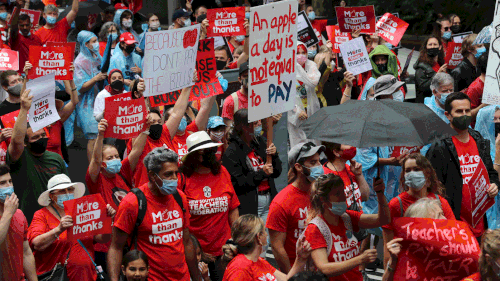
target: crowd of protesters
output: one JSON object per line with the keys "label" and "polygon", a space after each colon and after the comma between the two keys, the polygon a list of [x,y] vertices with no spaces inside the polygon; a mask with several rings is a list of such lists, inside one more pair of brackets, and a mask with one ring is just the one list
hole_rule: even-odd
{"label": "crowd of protesters", "polygon": [[[238,75],[239,89],[222,100],[220,116],[209,116],[217,98],[213,96],[194,102],[190,101],[191,86],[182,89],[174,105],[154,107],[147,101],[147,119],[144,130],[135,138],[124,140],[104,137],[109,123],[104,117],[106,98],[127,92],[132,100],[142,98],[146,88],[143,78],[145,33],[201,25],[200,38],[205,38],[210,24],[206,10],[229,5],[216,1],[211,7],[188,1],[174,11],[169,26],[159,14],[150,14],[142,21],[122,1],[108,5],[92,24],[78,12],[82,2],[73,0],[64,16],[60,18],[61,9],[50,1],[36,2],[18,0],[11,3],[0,3],[1,47],[18,51],[20,71],[7,70],[0,74],[0,83],[7,96],[0,104],[0,116],[12,118],[0,120],[0,280],[53,280],[59,274],[72,281],[117,280],[281,280],[368,280],[367,269],[375,263],[385,267],[384,280],[394,280],[399,255],[405,250],[395,232],[394,219],[405,217],[466,222],[482,249],[476,263],[478,270],[464,280],[500,280],[500,220],[498,202],[474,225],[470,225],[472,195],[464,191],[478,168],[484,169],[489,181],[487,196],[498,200],[500,140],[500,106],[482,103],[490,44],[475,43],[478,34],[470,34],[463,39],[460,63],[451,71],[445,59],[452,36],[463,31],[460,17],[456,15],[438,18],[433,33],[422,42],[415,68],[416,97],[410,101],[405,82],[410,75],[401,69],[396,48],[376,34],[361,34],[360,29],[351,33],[353,38],[363,37],[373,69],[357,76],[347,71],[324,30],[316,30],[321,43],[310,47],[297,41],[296,59],[297,97],[293,110],[264,120],[249,123],[249,56],[250,2],[245,3],[247,35],[225,37],[226,45],[215,48],[217,78],[225,92],[229,83],[219,71],[233,69]],[[456,132],[455,136],[394,154],[403,147],[357,148],[346,144],[309,139],[300,126],[323,107],[341,106],[350,100],[386,100],[424,104]],[[56,105],[60,120],[35,132],[27,120],[34,99],[26,88],[30,68],[29,49],[49,42],[76,42],[75,58],[71,67],[74,80],[56,81]],[[89,194],[100,194],[106,203],[106,215],[113,218],[112,233],[98,234],[75,242],[67,232],[74,224],[72,214],[66,212],[64,203]],[[287,129],[277,133],[288,134],[287,163],[280,161],[279,149],[268,138],[267,126],[285,121]],[[75,139],[75,126],[80,128],[86,140],[86,159],[69,159],[68,148]],[[67,166],[85,167],[85,183],[71,182]],[[299,11],[304,11],[312,24],[317,20],[313,6],[304,0],[298,0]],[[28,15],[20,13],[21,8],[43,11],[39,23],[33,23]],[[107,73],[100,70],[107,44],[112,53]],[[266,252],[271,247],[278,268],[266,261]],[[383,254],[370,246],[370,239],[383,242]],[[288,186],[280,186],[277,179],[287,172]],[[336,4],[343,7],[349,5],[343,0]]]}

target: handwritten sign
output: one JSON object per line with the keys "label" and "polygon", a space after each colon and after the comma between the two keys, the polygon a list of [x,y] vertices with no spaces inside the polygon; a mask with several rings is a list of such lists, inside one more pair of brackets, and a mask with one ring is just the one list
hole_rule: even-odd
{"label": "handwritten sign", "polygon": [[55,74],[55,80],[73,80],[73,72],[70,71],[70,67],[74,56],[74,50],[68,47],[52,47],[30,46],[29,53],[29,60],[33,66],[28,73],[29,78],[32,79],[47,75],[51,73]]}
{"label": "handwritten sign", "polygon": [[67,201],[64,202],[65,212],[67,214],[71,214],[73,221],[73,226],[68,229],[68,241],[75,241],[79,239],[90,237],[100,234],[110,234],[111,232],[112,218],[107,215],[107,209],[105,201],[100,194],[93,194],[76,199]]}
{"label": "handwritten sign", "polygon": [[[34,34],[35,30],[34,31],[34,26],[39,23],[39,20],[41,15],[41,11],[40,11],[25,9],[22,8],[19,13],[19,15],[23,14],[27,14],[30,18],[31,28],[31,33]],[[16,13],[17,7],[14,7],[12,14],[13,15]],[[10,25],[11,25],[12,17],[11,17],[8,23]]]}
{"label": "handwritten sign", "polygon": [[463,59],[463,57],[461,53],[462,47],[462,43],[456,43],[452,41],[448,43],[446,52],[445,61],[448,65],[447,69],[454,69]]}
{"label": "handwritten sign", "polygon": [[377,34],[386,41],[394,46],[397,46],[402,38],[409,25],[409,24],[394,15],[390,13],[386,13],[380,18],[376,24]]}
{"label": "handwritten sign", "polygon": [[405,239],[400,243],[402,246],[402,250],[399,255],[397,264],[394,275],[394,280],[460,280],[478,271],[478,261],[481,248],[466,222],[454,220],[426,219],[427,218],[396,218],[392,224],[394,231],[394,237]]}
{"label": "handwritten sign", "polygon": [[144,129],[144,124],[146,123],[147,113],[147,109],[144,98],[136,99],[131,99],[131,92],[121,94],[105,98],[105,106],[104,117],[108,122],[108,128],[105,133],[105,138],[129,139],[138,136]]}
{"label": "handwritten sign", "polygon": [[19,59],[18,52],[7,49],[1,49],[0,52],[0,71],[10,70],[14,70],[15,71],[19,70]]}
{"label": "handwritten sign", "polygon": [[300,41],[304,43],[308,47],[315,45],[319,43],[319,39],[305,12],[301,11],[298,15],[297,24],[297,36],[299,40]]}
{"label": "handwritten sign", "polygon": [[195,68],[200,28],[200,24],[180,29],[151,32],[147,32],[145,36],[144,77],[146,85],[146,90],[143,95],[147,97],[183,89],[183,88],[194,85],[193,76]]}
{"label": "handwritten sign", "polygon": [[366,33],[371,34],[375,33],[376,24],[375,19],[375,12],[373,4],[372,6],[352,7],[335,7],[336,13],[338,20],[340,31],[345,32],[351,32],[358,29],[361,29],[361,33]]}
{"label": "handwritten sign", "polygon": [[31,90],[30,95],[33,96],[32,104],[29,110],[29,116],[28,120],[33,132],[37,131],[61,119],[60,118],[56,108],[55,99],[55,73],[51,73],[44,76],[28,81],[25,88]]}
{"label": "handwritten sign", "polygon": [[[489,52],[486,75],[483,93],[483,98],[482,103],[487,104],[491,104],[500,105],[500,32],[492,32],[491,37],[491,47],[489,48]],[[495,10],[494,17],[492,25],[494,31],[500,29],[500,13],[499,8],[500,4],[500,0],[496,0]]]}
{"label": "handwritten sign", "polygon": [[[200,40],[198,48],[196,67],[198,74],[198,79],[192,87],[189,101],[197,100],[224,93],[223,92],[222,88],[216,76],[216,63],[214,53],[214,38]],[[175,103],[180,95],[181,90],[170,93],[149,97],[150,103],[152,107],[173,104]]]}
{"label": "handwritten sign", "polygon": [[328,38],[331,42],[333,46],[333,52],[336,53],[340,53],[340,50],[339,46],[344,43],[347,42],[352,39],[351,34],[352,33],[346,32],[341,32],[339,26],[337,25],[333,25],[335,26],[327,26],[326,29],[328,37]]}
{"label": "handwritten sign", "polygon": [[242,7],[237,7],[214,9],[209,9],[207,12],[207,19],[209,20],[210,24],[207,30],[207,37],[224,36],[229,36],[246,35],[246,31],[244,27],[245,17],[245,7],[241,6]]}
{"label": "handwritten sign", "polygon": [[489,177],[484,163],[480,161],[475,171],[468,184],[463,186],[467,188],[470,195],[471,204],[469,212],[463,212],[461,213],[465,221],[469,222],[474,228],[483,217],[486,212],[495,202],[494,198],[489,198],[487,191],[490,185]]}
{"label": "handwritten sign", "polygon": [[249,122],[251,122],[291,110],[295,106],[296,82],[295,69],[296,65],[297,19],[297,2],[293,0],[288,0],[255,7],[251,8],[249,76]]}
{"label": "handwritten sign", "polygon": [[340,49],[347,71],[350,71],[353,75],[357,75],[368,71],[373,69],[368,55],[367,50],[362,37],[357,38],[349,41],[340,45]]}

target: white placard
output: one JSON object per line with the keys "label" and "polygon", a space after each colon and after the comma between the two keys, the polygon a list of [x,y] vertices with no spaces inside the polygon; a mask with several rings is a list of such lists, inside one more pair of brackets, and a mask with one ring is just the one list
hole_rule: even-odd
{"label": "white placard", "polygon": [[297,0],[288,0],[251,8],[250,23],[250,47],[248,92],[249,100],[249,123],[294,109],[296,90],[296,76],[295,72],[296,66],[297,18]]}
{"label": "white placard", "polygon": [[346,69],[354,75],[366,72],[373,69],[368,55],[367,50],[362,37],[357,38],[342,44],[339,46]]}
{"label": "white placard", "polygon": [[151,32],[147,32],[145,36],[144,77],[146,88],[144,96],[148,97],[183,89],[183,88],[194,85],[193,76],[195,69],[200,29],[200,25],[198,24],[193,26],[179,29]]}
{"label": "white placard", "polygon": [[33,97],[31,106],[29,110],[29,123],[34,133],[35,132],[61,119],[57,111],[55,101],[55,72],[41,77],[28,81],[25,88],[32,91],[28,94]]}
{"label": "white placard", "polygon": [[496,0],[496,4],[494,17],[493,24],[493,30],[491,38],[491,46],[489,52],[486,75],[484,88],[483,93],[483,98],[482,103],[487,104],[491,104],[500,105],[500,10],[499,8],[500,4],[500,0]]}

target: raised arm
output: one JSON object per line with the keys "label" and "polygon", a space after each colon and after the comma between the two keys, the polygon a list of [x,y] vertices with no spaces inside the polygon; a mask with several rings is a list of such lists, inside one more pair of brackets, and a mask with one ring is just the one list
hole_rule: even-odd
{"label": "raised arm", "polygon": [[33,96],[29,96],[30,90],[24,90],[21,96],[21,106],[20,111],[14,126],[11,139],[11,143],[9,145],[8,150],[10,162],[15,162],[19,159],[22,154],[24,150],[24,139],[26,134],[27,128],[27,115],[32,103]]}
{"label": "raised arm", "polygon": [[[168,120],[166,120],[166,125],[170,133],[171,140],[176,134],[179,124],[185,112],[188,105],[190,93],[191,93],[191,86],[183,88],[180,95],[175,104]],[[195,69],[193,76],[193,82],[197,80],[197,72]]]}
{"label": "raised arm", "polygon": [[354,75],[350,72],[346,71],[344,74],[344,78],[347,84],[342,96],[342,98],[340,102],[341,105],[351,99],[351,94],[353,85]]}
{"label": "raised arm", "polygon": [[370,215],[362,214],[360,218],[359,225],[360,229],[361,228],[369,229],[379,227],[391,223],[391,219],[390,210],[384,193],[385,185],[383,179],[378,179],[374,184],[373,188],[376,193],[378,201],[379,209],[378,214],[374,214]]}
{"label": "raised arm", "polygon": [[73,0],[72,7],[71,11],[70,11],[66,17],[69,26],[70,25],[71,25],[74,20],[75,20],[78,13],[79,7],[79,0]]}
{"label": "raised arm", "polygon": [[245,23],[244,26],[246,30],[246,38],[244,44],[244,50],[243,52],[238,59],[237,64],[238,69],[242,63],[248,61],[250,52],[249,43],[249,23],[248,19],[245,19]]}
{"label": "raised arm", "polygon": [[199,131],[205,131],[208,121],[209,115],[215,101],[216,97],[217,96],[212,96],[207,98],[206,98],[201,101],[201,106],[197,116],[196,117],[196,126],[198,127]]}
{"label": "raised arm", "polygon": [[143,151],[149,134],[149,129],[151,125],[152,121],[150,116],[149,115],[146,123],[145,126],[145,131],[144,131],[133,141],[133,145],[131,151],[128,155],[128,158],[131,171],[134,171],[136,166]]}
{"label": "raised arm", "polygon": [[[66,92],[70,95],[71,100],[59,111],[59,115],[61,119],[60,121],[64,123],[71,115],[75,109],[77,104],[79,103],[78,93],[77,88],[74,82],[74,80],[65,80],[64,83]],[[74,72],[74,67],[72,62],[70,71]]]}
{"label": "raised arm", "polygon": [[94,145],[94,148],[91,160],[89,166],[89,175],[92,181],[92,182],[96,183],[97,182],[101,167],[102,163],[102,149],[104,137],[104,134],[106,130],[108,125],[107,120],[103,119],[101,119],[98,125],[98,135]]}

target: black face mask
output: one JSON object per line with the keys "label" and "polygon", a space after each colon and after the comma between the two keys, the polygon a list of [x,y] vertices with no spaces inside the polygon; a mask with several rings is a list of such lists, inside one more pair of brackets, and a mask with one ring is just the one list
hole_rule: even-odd
{"label": "black face mask", "polygon": [[135,49],[135,45],[126,45],[124,50],[128,53],[131,54]]}
{"label": "black face mask", "polygon": [[472,117],[471,116],[463,115],[464,116],[457,117],[453,117],[453,118],[451,122],[454,127],[460,130],[465,130],[470,126],[472,119]]}
{"label": "black face mask", "polygon": [[497,137],[500,132],[500,123],[496,123],[494,124],[495,126],[495,138]]}
{"label": "black face mask", "polygon": [[49,138],[41,138],[34,142],[29,144],[30,151],[35,154],[41,154],[45,152],[47,147],[48,139]]}
{"label": "black face mask", "polygon": [[151,125],[149,131],[150,131],[150,135],[149,135],[153,140],[157,140],[161,137],[163,128],[164,127],[160,124],[154,124],[156,125]]}
{"label": "black face mask", "polygon": [[376,64],[378,69],[381,73],[385,73],[388,69],[387,63],[383,64]]}
{"label": "black face mask", "polygon": [[452,27],[450,28],[453,33],[455,33],[455,34],[460,32],[461,26],[459,25],[452,25],[454,26],[450,26]]}
{"label": "black face mask", "polygon": [[215,161],[216,159],[215,155],[216,151],[213,149],[206,149],[203,155],[202,156],[202,160],[201,164],[202,166],[210,168]]}
{"label": "black face mask", "polygon": [[439,53],[439,48],[429,48],[431,49],[427,49],[427,55],[432,58],[436,57]]}
{"label": "black face mask", "polygon": [[226,67],[227,63],[228,62],[217,60],[216,59],[216,64],[217,70],[222,70]]}
{"label": "black face mask", "polygon": [[124,82],[120,80],[116,80],[111,83],[111,88],[113,88],[113,89],[118,91],[122,91],[124,87]]}

